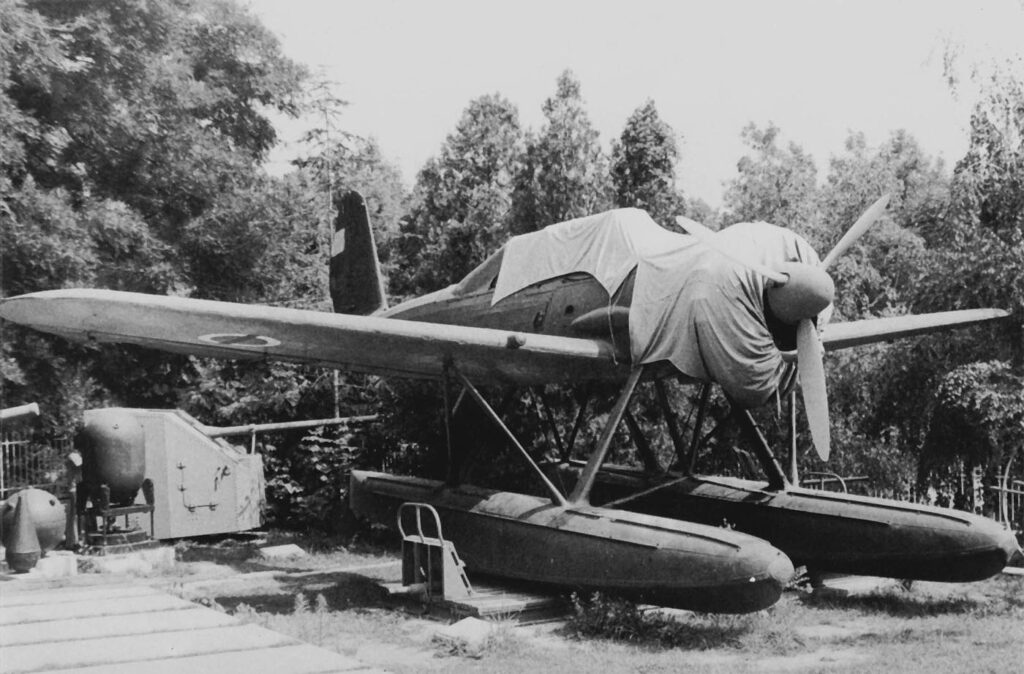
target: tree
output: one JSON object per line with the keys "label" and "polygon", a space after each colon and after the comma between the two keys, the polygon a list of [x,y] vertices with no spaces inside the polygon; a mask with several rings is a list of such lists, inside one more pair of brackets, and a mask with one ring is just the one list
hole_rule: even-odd
{"label": "tree", "polygon": [[976,467],[984,469],[983,484],[993,484],[1003,466],[1013,461],[1024,445],[1024,375],[1012,371],[1007,361],[975,362],[956,368],[941,378],[919,467],[921,480],[928,480],[932,472],[962,461],[968,474]]}
{"label": "tree", "polygon": [[[899,428],[906,448],[921,458],[921,479],[957,460],[1000,461],[999,452],[970,453],[957,448],[962,439],[974,439],[980,448],[987,447],[994,426],[977,421],[976,412],[987,408],[1007,410],[1024,403],[1024,387],[1020,387],[1024,294],[1024,235],[1019,207],[1023,188],[1020,177],[1024,147],[1020,144],[1024,127],[1024,95],[1018,79],[997,74],[984,78],[972,116],[970,147],[954,170],[947,207],[938,216],[919,228],[927,245],[919,279],[908,294],[909,306],[914,313],[993,306],[1013,312],[1004,326],[983,327],[941,334],[894,346],[877,376],[875,422]],[[1000,466],[989,463],[985,467],[989,474]],[[1012,446],[1004,447],[1009,452],[1018,451]],[[945,442],[949,451],[938,449]],[[1003,438],[1019,444],[1019,439]]]}
{"label": "tree", "polygon": [[970,77],[967,81],[961,75],[964,58],[957,45],[951,44],[944,55],[947,79],[954,96],[970,90],[975,101],[971,118],[968,152],[954,167],[948,215],[929,231],[927,236],[935,251],[931,274],[924,278],[916,307],[926,311],[938,306],[965,307],[984,305],[1000,306],[1012,312],[1011,322],[1017,343],[1015,368],[1024,367],[1020,334],[1024,331],[1024,169],[1024,58],[1018,56],[1001,63],[967,64]]}
{"label": "tree", "polygon": [[[391,250],[394,246],[400,219],[404,213],[407,197],[400,170],[383,156],[376,141],[341,133],[335,141],[325,137],[310,145],[311,153],[295,161],[298,169],[285,177],[280,187],[270,191],[271,202],[252,195],[259,205],[253,215],[256,223],[266,220],[275,224],[272,229],[275,239],[252,270],[264,280],[263,301],[285,302],[292,306],[329,310],[327,263],[336,215],[333,197],[353,189],[364,196],[385,275],[394,269]],[[273,282],[274,291],[265,285]]]}
{"label": "tree", "polygon": [[[850,133],[843,154],[830,158],[829,171],[818,198],[823,221],[818,231],[818,251],[825,254],[870,204],[883,194],[892,195],[887,211],[866,235],[829,269],[836,283],[836,321],[902,314],[908,312],[922,274],[926,273],[928,262],[925,239],[918,233],[945,209],[948,181],[941,162],[928,157],[909,133],[897,131],[878,147],[869,147],[863,134]],[[885,483],[890,490],[915,481],[914,463],[923,424],[920,410],[911,408],[929,397],[922,370],[906,352],[919,346],[917,341],[894,344],[878,344],[836,354],[829,359],[830,406],[840,466],[852,473],[873,475],[873,484]]]}
{"label": "tree", "polygon": [[[378,145],[341,132],[317,149],[319,158],[282,179],[267,177],[260,164],[276,138],[267,111],[293,113],[306,104],[321,111],[320,89],[304,90],[305,70],[282,56],[276,41],[248,11],[231,2],[113,0],[100,3],[0,2],[0,150],[2,273],[4,294],[80,285],[315,308],[325,306],[330,190],[358,188],[368,195],[375,219],[393,232],[405,204],[400,174],[382,158]],[[319,368],[277,363],[220,361],[170,355],[128,346],[87,347],[5,325],[0,356],[4,401],[37,400],[46,408],[45,423],[63,431],[75,428],[85,408],[115,404],[146,407],[181,407],[210,423],[225,425],[334,415],[334,378]],[[338,433],[324,432],[306,442],[302,433],[274,436],[265,448],[274,502],[288,514],[315,512],[322,519],[338,502],[338,489],[351,456]],[[361,413],[376,402],[375,389],[353,375],[343,385],[344,412]]]}
{"label": "tree", "polygon": [[833,267],[832,274],[837,286],[837,311],[839,316],[851,319],[907,312],[911,297],[928,264],[923,233],[940,221],[948,206],[948,178],[942,161],[930,158],[908,132],[898,129],[878,148],[869,147],[862,133],[850,133],[845,145],[846,153],[831,158],[827,177],[818,199],[822,222],[817,232],[817,248],[822,255],[833,247],[869,205],[885,193],[891,196],[885,215]]}
{"label": "tree", "polygon": [[694,220],[714,230],[720,229],[722,215],[718,210],[713,208],[703,200],[698,197],[686,198],[682,212]]}
{"label": "tree", "polygon": [[[915,307],[920,310],[982,306],[998,306],[1012,312],[1011,324],[1018,343],[1024,328],[1024,82],[1013,74],[997,74],[988,79],[972,115],[969,149],[954,170],[948,218],[934,233],[935,247],[930,272],[922,280]],[[1004,348],[1001,354],[993,354],[991,339],[977,344],[976,353],[983,361],[997,355],[1001,360],[1012,355]]]}
{"label": "tree", "polygon": [[[329,251],[336,216],[334,205],[335,196],[351,190],[357,191],[365,198],[385,278],[394,272],[393,252],[400,222],[406,211],[408,197],[399,168],[385,158],[376,139],[359,137],[344,130],[341,118],[347,102],[334,95],[332,82],[318,78],[311,83],[307,97],[311,115],[323,119],[301,137],[306,152],[293,163],[301,170],[291,176],[310,201],[305,226],[310,232],[317,231],[314,246],[323,257]],[[317,294],[327,287],[326,269],[324,265],[317,277],[319,282]]]}
{"label": "tree", "polygon": [[[64,199],[80,223],[66,218],[61,230],[66,237],[89,231],[92,240],[74,249],[95,248],[90,262],[83,261],[80,272],[99,284],[129,290],[165,292],[173,286],[183,291],[198,280],[199,295],[227,297],[230,291],[203,289],[210,284],[202,278],[204,263],[211,259],[245,265],[270,236],[258,227],[238,226],[252,202],[250,195],[263,189],[258,163],[274,140],[273,126],[264,114],[268,107],[295,113],[304,70],[280,55],[277,42],[251,14],[228,1],[148,3],[140,0],[117,0],[104,3],[36,3],[6,6],[13,43],[25,46],[15,52],[2,89],[13,128],[4,134],[20,159],[6,166],[2,179],[13,191],[54,190],[52,199]],[[57,287],[64,283],[14,266],[24,290]],[[32,230],[17,211],[22,201],[15,196],[7,205],[6,216]],[[224,274],[217,283],[245,285],[250,279]],[[223,254],[228,243],[238,250],[237,257]],[[183,243],[188,251],[183,257],[173,250]]]}
{"label": "tree", "polygon": [[677,189],[675,168],[679,160],[679,152],[675,134],[671,127],[659,117],[653,100],[649,100],[629,117],[619,139],[612,144],[610,173],[615,195],[615,205],[621,207],[636,207],[646,210],[656,222],[668,228],[676,228],[674,217],[685,213],[685,200],[681,192]]}
{"label": "tree", "polygon": [[411,212],[402,227],[396,251],[399,262],[391,279],[391,290],[399,295],[420,294],[456,282],[496,249],[508,237],[512,182],[522,151],[522,135],[516,107],[498,94],[481,96],[470,102],[452,133],[448,135],[438,157],[431,158],[418,175],[412,198]]}
{"label": "tree", "polygon": [[[229,2],[115,0],[102,3],[17,2],[0,5],[2,95],[0,99],[0,166],[3,293],[82,285],[161,293],[172,292],[231,298],[251,298],[260,291],[258,260],[279,233],[271,220],[261,221],[255,211],[273,187],[263,177],[259,162],[275,138],[266,110],[296,111],[305,71],[280,55],[277,42],[250,13]],[[118,346],[89,350],[8,327],[4,335],[5,395],[20,397],[34,391],[59,391],[65,381],[93,387],[88,397],[72,391],[63,397],[126,404],[173,405],[192,370],[181,359]],[[50,415],[63,417],[59,394],[51,403]],[[206,262],[222,265],[212,275]]]}
{"label": "tree", "polygon": [[762,130],[752,123],[744,127],[741,136],[753,153],[741,158],[737,164],[738,176],[729,183],[722,199],[727,210],[723,220],[726,225],[738,222],[762,220],[787,227],[807,236],[813,241],[813,232],[817,226],[817,215],[814,202],[817,192],[816,181],[817,171],[812,157],[793,141],[785,149],[778,146],[780,128],[771,123]]}
{"label": "tree", "polygon": [[[19,109],[30,111],[40,131],[29,146],[29,169],[40,185],[120,200],[137,210],[169,242],[180,226],[210,205],[225,186],[238,182],[263,156],[276,139],[265,109],[295,113],[304,70],[280,55],[277,40],[248,12],[225,0],[203,3],[180,0],[154,4],[139,0],[116,0],[102,3],[65,3],[37,2],[29,5],[61,38],[62,61],[43,78],[22,76],[19,68],[4,87]],[[62,139],[56,159],[52,151],[36,151],[36,146],[52,138]]]}
{"label": "tree", "polygon": [[52,72],[74,66],[63,53],[59,36],[54,33],[45,19],[19,2],[5,2],[0,5],[0,76],[4,85],[0,90],[0,195],[7,195],[15,183],[20,183],[28,170],[31,152],[35,161],[45,163],[54,161],[66,142],[66,135],[58,133],[48,133],[30,109],[22,108],[12,96],[11,83],[20,82],[23,87],[39,90],[47,90]]}
{"label": "tree", "polygon": [[527,135],[525,155],[515,178],[512,211],[512,229],[514,233],[534,231],[550,224],[606,210],[610,204],[610,184],[606,159],[599,143],[599,134],[592,126],[584,107],[579,82],[568,69],[559,76],[555,94],[544,102],[543,111],[547,121],[538,135]]}

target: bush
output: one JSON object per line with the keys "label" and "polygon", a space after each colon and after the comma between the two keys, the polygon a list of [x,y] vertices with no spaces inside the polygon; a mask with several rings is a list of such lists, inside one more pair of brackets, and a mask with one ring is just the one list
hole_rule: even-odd
{"label": "bush", "polygon": [[311,430],[292,451],[285,453],[272,446],[265,448],[265,468],[267,476],[268,518],[272,524],[308,530],[337,531],[343,521],[344,509],[343,500],[346,493],[351,470],[360,453],[358,443],[350,433],[323,427]]}
{"label": "bush", "polygon": [[575,593],[571,597],[574,612],[566,624],[566,632],[573,637],[596,637],[645,645],[694,650],[724,647],[739,648],[742,644],[742,637],[750,630],[752,623],[746,616],[729,616],[696,614],[674,617],[657,610],[645,610],[630,601],[597,592],[585,600]]}

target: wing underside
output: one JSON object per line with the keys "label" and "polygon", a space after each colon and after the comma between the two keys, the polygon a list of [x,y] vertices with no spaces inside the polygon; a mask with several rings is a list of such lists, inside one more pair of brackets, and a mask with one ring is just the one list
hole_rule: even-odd
{"label": "wing underside", "polygon": [[560,337],[371,317],[104,290],[74,289],[32,293],[0,302],[0,318],[82,342],[109,342],[133,344],[172,352],[211,357],[272,360],[310,364],[352,371],[420,378],[441,378],[446,365],[453,365],[470,378],[479,382],[529,384],[622,379],[628,372],[628,364],[616,363],[611,346],[603,341]]}

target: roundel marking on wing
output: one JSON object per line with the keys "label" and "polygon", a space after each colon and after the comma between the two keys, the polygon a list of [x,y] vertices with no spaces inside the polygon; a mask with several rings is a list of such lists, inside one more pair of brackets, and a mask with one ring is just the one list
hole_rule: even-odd
{"label": "roundel marking on wing", "polygon": [[223,346],[249,347],[258,348],[279,346],[281,341],[268,336],[238,333],[216,333],[198,336],[198,340],[202,342]]}

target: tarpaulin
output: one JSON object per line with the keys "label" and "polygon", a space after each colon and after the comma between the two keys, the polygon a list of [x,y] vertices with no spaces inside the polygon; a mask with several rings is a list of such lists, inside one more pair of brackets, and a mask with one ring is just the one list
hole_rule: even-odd
{"label": "tarpaulin", "polygon": [[[770,334],[764,315],[764,292],[768,280],[686,235],[665,230],[640,209],[618,209],[549,226],[542,230],[509,239],[493,296],[494,303],[530,285],[574,272],[585,272],[593,276],[611,296],[635,267],[636,279],[629,314],[630,351],[635,365],[668,360],[683,374],[693,379],[718,382],[730,397],[747,407],[763,404],[791,372]],[[818,263],[818,256],[805,240],[789,230],[766,223],[739,223],[714,234],[740,255],[770,267],[785,261]]]}

